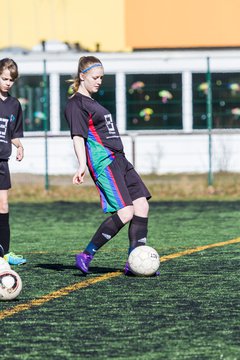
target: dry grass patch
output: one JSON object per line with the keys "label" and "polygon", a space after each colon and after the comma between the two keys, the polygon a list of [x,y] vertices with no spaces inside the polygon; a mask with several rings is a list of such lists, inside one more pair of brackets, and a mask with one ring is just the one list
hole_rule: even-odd
{"label": "dry grass patch", "polygon": [[[154,201],[169,200],[240,200],[240,174],[236,173],[218,173],[214,175],[213,186],[208,186],[208,181],[207,174],[190,174],[146,175],[142,177],[152,194]],[[94,202],[99,201],[99,196],[90,177],[86,176],[85,183],[79,186],[73,185],[71,175],[67,176],[49,176],[49,189],[45,190],[45,177],[43,176],[28,174],[12,174],[12,189],[10,192],[10,201],[15,202],[39,202],[62,201],[83,201]]]}

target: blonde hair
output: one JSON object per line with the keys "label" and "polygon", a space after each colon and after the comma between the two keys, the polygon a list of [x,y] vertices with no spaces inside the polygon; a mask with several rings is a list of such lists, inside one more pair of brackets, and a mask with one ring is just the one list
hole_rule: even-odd
{"label": "blonde hair", "polygon": [[11,77],[14,81],[18,78],[19,74],[18,71],[18,67],[16,63],[13,59],[9,58],[4,58],[0,60],[0,74],[2,74],[5,69],[9,70],[10,72]]}
{"label": "blonde hair", "polygon": [[80,58],[78,64],[78,68],[76,77],[73,79],[68,80],[66,81],[72,83],[71,86],[72,92],[75,93],[78,91],[80,84],[80,73],[84,72],[84,70],[87,71],[87,68],[91,67],[91,65],[98,64],[102,66],[102,65],[101,61],[97,58],[93,56],[84,56]]}

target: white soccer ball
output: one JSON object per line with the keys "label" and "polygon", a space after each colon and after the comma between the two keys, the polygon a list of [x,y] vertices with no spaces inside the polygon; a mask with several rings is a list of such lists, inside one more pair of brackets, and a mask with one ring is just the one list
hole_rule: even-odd
{"label": "white soccer ball", "polygon": [[7,270],[1,270],[0,273],[0,300],[3,301],[12,300],[16,298],[20,293],[22,289],[22,281],[18,273],[10,269],[5,269]]}
{"label": "white soccer ball", "polygon": [[6,270],[10,270],[11,268],[9,264],[4,258],[0,257],[0,272]]}
{"label": "white soccer ball", "polygon": [[160,264],[160,260],[159,255],[155,249],[149,246],[145,245],[141,246],[139,246],[134,249],[130,254],[128,260],[129,266],[131,270],[135,275],[142,276],[149,276],[154,275],[159,268]]}

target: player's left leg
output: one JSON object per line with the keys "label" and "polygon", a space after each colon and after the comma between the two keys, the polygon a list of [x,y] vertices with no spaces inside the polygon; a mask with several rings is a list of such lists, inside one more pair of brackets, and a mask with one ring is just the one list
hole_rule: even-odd
{"label": "player's left leg", "polygon": [[21,255],[17,255],[13,252],[9,252],[10,242],[10,233],[9,216],[8,195],[8,190],[0,190],[0,230],[1,246],[5,255],[4,254],[4,259],[11,265],[20,265],[26,263],[26,259],[24,259]]}
{"label": "player's left leg", "polygon": [[[149,205],[147,200],[145,197],[141,197],[133,201],[133,205],[134,213],[132,219],[129,224],[128,234],[129,240],[129,245],[128,256],[132,250],[137,247],[143,245],[145,245],[147,241],[148,225],[148,219]],[[128,260],[125,265],[124,271],[125,275],[133,275],[129,267]]]}
{"label": "player's left leg", "polygon": [[[129,238],[129,254],[134,249],[139,246],[146,245],[147,241],[148,227],[148,219],[149,205],[147,200],[144,196],[133,201],[134,213],[133,217],[129,224],[129,232],[128,230]],[[127,260],[124,270],[124,274],[129,276],[134,275],[131,270]],[[159,270],[153,276],[159,276]]]}
{"label": "player's left leg", "polygon": [[144,196],[133,201],[133,204],[134,214],[131,221],[130,221],[128,233],[129,237],[129,253],[135,248],[142,245],[146,245],[147,240],[148,226],[148,219],[149,205],[147,200]]}
{"label": "player's left leg", "polygon": [[9,221],[8,202],[8,190],[0,190],[0,230],[1,244],[3,248],[5,254],[8,253],[9,249],[10,241],[10,230]]}

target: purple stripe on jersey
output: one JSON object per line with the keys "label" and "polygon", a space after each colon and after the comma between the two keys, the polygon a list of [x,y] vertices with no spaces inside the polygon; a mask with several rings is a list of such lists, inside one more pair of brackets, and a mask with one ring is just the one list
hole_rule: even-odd
{"label": "purple stripe on jersey", "polygon": [[106,199],[102,191],[101,190],[97,185],[96,187],[100,197],[101,206],[104,213],[107,213],[109,211],[108,208]]}
{"label": "purple stripe on jersey", "polygon": [[99,191],[100,195],[101,205],[103,212],[106,213],[112,211],[108,208],[108,204],[105,197],[103,192],[100,190]]}
{"label": "purple stripe on jersey", "polygon": [[123,199],[117,184],[110,168],[108,166],[105,170],[105,174],[106,174],[108,180],[113,192],[113,199],[115,199],[120,209],[121,208],[127,206]]}

